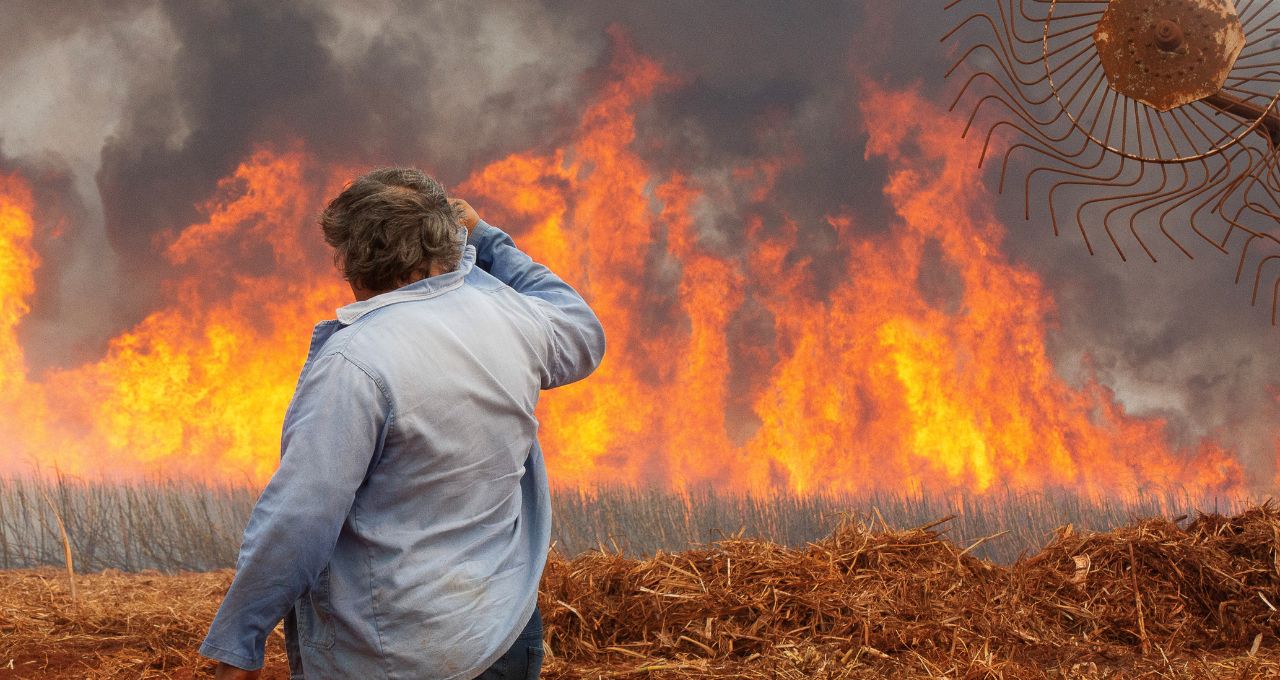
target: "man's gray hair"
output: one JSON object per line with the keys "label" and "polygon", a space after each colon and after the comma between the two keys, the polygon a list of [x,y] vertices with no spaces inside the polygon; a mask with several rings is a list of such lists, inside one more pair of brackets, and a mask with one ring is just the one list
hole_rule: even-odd
{"label": "man's gray hair", "polygon": [[451,272],[458,267],[465,243],[465,232],[440,183],[419,170],[410,168],[380,168],[367,173],[352,182],[330,202],[319,219],[326,242],[335,249],[335,262],[347,280],[361,288],[377,292],[390,290],[427,275],[432,264]]}

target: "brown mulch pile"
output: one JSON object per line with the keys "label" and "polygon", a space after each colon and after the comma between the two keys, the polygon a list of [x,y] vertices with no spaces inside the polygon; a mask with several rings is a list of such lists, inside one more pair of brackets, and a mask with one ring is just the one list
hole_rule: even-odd
{"label": "brown mulch pile", "polygon": [[[902,532],[878,531],[849,522],[824,540],[797,550],[744,539],[638,561],[603,553],[588,553],[569,560],[553,554],[544,577],[542,600],[548,657],[545,678],[637,677],[642,678],[1253,678],[1280,675],[1280,511],[1268,503],[1233,517],[1202,516],[1185,528],[1166,520],[1147,520],[1111,532],[1083,533],[1064,527],[1045,549],[1009,567],[984,562],[944,538],[941,525]],[[79,600],[71,602],[65,575],[55,570],[0,572],[0,678],[206,678],[211,667],[194,651],[230,579],[229,572],[177,575],[107,573],[78,577]],[[270,640],[267,678],[287,678],[278,631]]]}

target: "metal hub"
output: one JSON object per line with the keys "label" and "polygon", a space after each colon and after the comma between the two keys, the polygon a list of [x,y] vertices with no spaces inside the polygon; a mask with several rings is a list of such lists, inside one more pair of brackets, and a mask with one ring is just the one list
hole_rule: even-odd
{"label": "metal hub", "polygon": [[1245,37],[1233,0],[1111,0],[1092,37],[1103,69],[1111,89],[1162,112],[1211,96],[1220,90],[1245,44]]}

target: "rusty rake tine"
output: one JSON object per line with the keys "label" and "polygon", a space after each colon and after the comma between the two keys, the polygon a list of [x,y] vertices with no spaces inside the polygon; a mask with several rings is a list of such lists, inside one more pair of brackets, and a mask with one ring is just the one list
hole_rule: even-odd
{"label": "rusty rake tine", "polygon": [[[1267,68],[1268,70],[1259,71],[1253,75],[1247,76],[1239,76],[1233,77],[1229,76],[1225,82],[1242,82],[1251,80],[1265,82],[1280,82],[1280,71],[1275,70],[1272,66],[1280,66],[1280,63],[1272,65],[1260,65],[1253,68]],[[1274,77],[1266,77],[1268,76],[1276,76]]]}
{"label": "rusty rake tine", "polygon": [[[1223,235],[1220,241],[1214,241],[1200,231],[1193,222],[1193,227],[1200,236],[1223,252],[1228,252],[1226,247],[1230,240],[1232,234],[1239,230],[1250,234],[1254,233],[1240,222],[1240,215],[1248,206],[1247,194],[1231,216],[1227,215],[1223,208],[1231,197],[1235,195],[1240,186],[1246,181],[1253,172],[1256,165],[1251,160],[1247,165],[1247,170],[1225,184],[1223,188],[1217,196],[1217,202],[1212,211],[1218,214],[1226,222],[1228,229]],[[1242,150],[1244,156],[1249,157],[1256,151],[1245,146]],[[1263,158],[1258,162],[1266,162]]]}
{"label": "rusty rake tine", "polygon": [[1222,202],[1222,198],[1229,189],[1230,170],[1229,166],[1225,166],[1220,176],[1215,178],[1201,190],[1195,193],[1192,197],[1207,193],[1207,198],[1195,205],[1188,220],[1188,224],[1194,233],[1204,241],[1223,253],[1229,252],[1223,245],[1205,233],[1200,227],[1197,217],[1208,207],[1210,214],[1218,213],[1218,207]]}
{"label": "rusty rake tine", "polygon": [[[989,128],[979,161],[979,167],[982,167],[989,149],[989,145],[997,129],[1004,127],[1011,128],[1025,137],[1038,141],[1037,137],[1043,134],[1036,130],[1029,130],[1009,120],[1001,119],[995,123]],[[1003,188],[1003,181],[1001,185]]]}
{"label": "rusty rake tine", "polygon": [[[1111,196],[1083,201],[1077,208],[1076,213],[1077,223],[1082,233],[1085,229],[1082,218],[1085,209],[1092,205],[1104,203],[1111,200]],[[1138,176],[1128,182],[1108,185],[1114,187],[1134,187],[1145,177],[1146,163],[1138,162]],[[1104,220],[1103,227],[1122,261],[1128,262],[1126,254],[1108,225]],[[1139,155],[1141,155],[1141,135],[1138,134]],[[1127,136],[1127,124],[1128,118],[1126,113],[1126,124],[1125,133]]]}
{"label": "rusty rake tine", "polygon": [[[1083,169],[1087,167],[1072,160],[1082,155],[1089,146],[1089,139],[1077,135],[1080,139],[1080,147],[1078,151],[1066,153],[1054,148],[1054,143],[1061,142],[1071,137],[1074,131],[1074,127],[1069,127],[1063,132],[1061,137],[1055,137],[1036,129],[1036,135],[1025,134],[1032,140],[1043,144],[1043,148],[1026,143],[1014,144],[1006,151],[1001,170],[1000,191],[1003,191],[1009,160],[1016,149],[1022,148],[1039,153],[1062,163]],[[1064,114],[1060,111],[1059,115],[1054,117],[1055,122]],[[992,131],[1002,123],[997,123],[992,126]]]}
{"label": "rusty rake tine", "polygon": [[[985,21],[991,29],[991,33],[999,47],[999,53],[986,42],[981,42],[966,52],[961,61],[967,60],[971,53],[980,47],[986,46],[1001,64],[1005,71],[1010,73],[1011,77],[1022,84],[1029,87],[1042,83],[1044,78],[1031,82],[1022,81],[1021,77],[1015,74],[1014,62],[1026,67],[1033,67],[1038,60],[1025,61],[1021,59],[1011,45],[1006,44],[1002,32],[997,26],[994,20],[987,13],[976,13],[966,18],[962,23],[944,35],[944,41],[948,39],[971,21],[976,20]],[[959,65],[958,61],[947,73],[947,77]]]}
{"label": "rusty rake tine", "polygon": [[[1212,145],[1214,141],[1187,112],[1182,109],[1186,107],[1181,107],[1170,112],[1176,121],[1179,114],[1183,116],[1186,120],[1206,142]],[[1192,144],[1193,148],[1196,145]]]}
{"label": "rusty rake tine", "polygon": [[[1116,171],[1109,177],[1092,176],[1092,175],[1083,176],[1081,181],[1060,181],[1055,183],[1048,192],[1048,200],[1050,207],[1050,213],[1056,235],[1059,233],[1054,206],[1054,198],[1057,191],[1063,187],[1076,186],[1105,186],[1123,173],[1126,157],[1110,155],[1104,152],[1099,154],[1102,160],[1113,158],[1118,161]],[[1086,234],[1082,234],[1090,254],[1094,254],[1091,242]],[[1071,176],[1079,176],[1072,172],[1053,170],[1059,174]]]}
{"label": "rusty rake tine", "polygon": [[1237,93],[1245,95],[1246,100],[1251,101],[1258,98],[1269,100],[1274,97],[1274,94],[1268,94],[1257,92],[1236,86],[1225,86],[1221,88],[1224,91]]}
{"label": "rusty rake tine", "polygon": [[[1161,179],[1159,186],[1149,191],[1109,198],[1114,201],[1131,198],[1136,200],[1125,201],[1111,208],[1104,214],[1103,223],[1110,234],[1109,223],[1113,216],[1119,212],[1135,206],[1140,206],[1130,215],[1129,222],[1130,232],[1151,260],[1157,262],[1157,258],[1137,231],[1136,222],[1143,213],[1157,206],[1164,198],[1177,195],[1185,189],[1189,181],[1189,173],[1182,167],[1183,178],[1182,183],[1173,191],[1165,191],[1168,186],[1168,175],[1165,164],[1160,164]],[[1151,119],[1151,109],[1145,109],[1144,113],[1148,121],[1148,127],[1152,132],[1152,141],[1157,147],[1156,154],[1160,153],[1158,140],[1155,135],[1156,128]],[[1180,250],[1186,253],[1177,240],[1169,237]],[[1167,135],[1168,130],[1164,128]],[[1165,232],[1166,237],[1170,236]]]}
{"label": "rusty rake tine", "polygon": [[1048,76],[1041,76],[1038,80],[1027,82],[1007,64],[998,52],[987,43],[979,43],[966,50],[963,54],[944,75],[944,79],[950,78],[953,73],[977,51],[984,49],[992,54],[1000,65],[1002,70],[1019,91],[1023,92],[1020,86],[1027,87],[1033,87],[1048,80]]}
{"label": "rusty rake tine", "polygon": [[1047,58],[1054,57],[1081,42],[1084,40],[1088,40],[1090,36],[1086,35],[1082,40],[1077,40],[1070,44],[1057,48],[1052,52],[1045,55],[1046,70],[1046,74],[1045,78],[1049,78],[1067,65],[1083,56],[1087,56],[1094,48],[1091,44],[1086,44],[1065,60],[1049,69]]}
{"label": "rusty rake tine", "polygon": [[[1011,36],[1011,43],[1015,41],[1023,45],[1034,45],[1039,42],[1039,38],[1038,34],[1033,33],[1030,38],[1024,38],[1018,30],[1018,23],[1016,19],[1013,15],[1012,2],[1009,3],[1007,15],[1005,3],[1001,2],[996,2],[997,10],[1001,19],[1001,23],[1007,34]],[[1040,22],[1032,22],[1033,26]]]}
{"label": "rusty rake tine", "polygon": [[1005,45],[1003,38],[1005,34],[988,13],[980,12],[969,16],[944,34],[940,41],[944,43],[952,38],[957,33],[971,22],[977,20],[984,20],[991,29],[991,34],[1001,46],[1001,51],[1010,57],[1010,61],[1029,67],[1034,66],[1039,60],[1024,61],[1018,56],[1017,51],[1012,48],[1012,44]]}
{"label": "rusty rake tine", "polygon": [[1273,286],[1273,298],[1271,314],[1271,323],[1273,327],[1277,326],[1277,313],[1280,312],[1280,275],[1278,275]]}
{"label": "rusty rake tine", "polygon": [[[1007,17],[1003,3],[996,3],[1003,22],[1014,39],[1023,44],[1030,45],[1039,44],[1043,38],[1042,32],[1035,33],[1029,38],[1024,38],[1017,32],[1017,24],[1012,11],[1012,3],[1010,3],[1010,10]],[[1056,17],[1060,20],[1067,20],[1081,18],[1088,16],[1100,16],[1106,9]],[[1032,20],[1023,13],[1023,18],[1035,25],[1042,25],[1047,20],[1048,16]]]}
{"label": "rusty rake tine", "polygon": [[[1152,262],[1159,262],[1156,257],[1137,230],[1136,224],[1138,217],[1165,197],[1169,196],[1170,192],[1165,191],[1168,186],[1168,172],[1165,165],[1158,165],[1162,177],[1159,186],[1149,191],[1120,196],[1110,197],[1109,201],[1116,201],[1124,199],[1132,199],[1114,206],[1105,213],[1103,219],[1104,228],[1110,233],[1109,223],[1113,216],[1121,211],[1138,206],[1129,217],[1129,231]],[[1186,181],[1184,172],[1184,186]]]}
{"label": "rusty rake tine", "polygon": [[[1164,207],[1157,215],[1157,225],[1163,235],[1169,241],[1190,260],[1195,260],[1194,256],[1168,229],[1165,222],[1167,216],[1173,211],[1191,199],[1185,198],[1170,204],[1166,202],[1159,204],[1153,204],[1151,208]],[[1185,164],[1177,166],[1183,174],[1183,184],[1173,196],[1180,196],[1190,183],[1190,172]],[[1207,171],[1207,166],[1203,169]]]}
{"label": "rusty rake tine", "polygon": [[1210,146],[1215,148],[1221,145],[1225,141],[1234,137],[1232,131],[1222,127],[1217,121],[1216,117],[1217,113],[1215,110],[1215,116],[1211,116],[1197,106],[1191,105],[1185,107],[1197,113],[1204,119],[1218,129],[1223,134],[1219,137],[1213,138],[1206,135],[1206,139],[1210,140]]}
{"label": "rusty rake tine", "polygon": [[[1082,155],[1090,146],[1090,138],[1085,135],[1076,135],[1079,140],[1080,146],[1079,150],[1067,153],[1052,149],[1051,145],[1046,144],[1051,150],[1042,153],[1051,158],[1080,169],[1085,170],[1097,167],[1096,163],[1092,166],[1087,166],[1070,160]],[[1061,137],[1053,137],[1046,134],[1044,138],[1051,142],[1063,142],[1079,130],[1073,126],[1066,129]],[[1086,102],[1084,108],[1088,107],[1089,103],[1100,88],[1096,87]],[[1106,94],[1103,98],[1099,100],[1099,108],[1105,105]],[[1006,155],[1006,166],[1008,156],[1012,151],[1012,147]],[[1092,135],[1092,127],[1087,134]],[[1094,124],[1099,120],[1095,117]],[[1066,115],[1061,110],[1059,114]]]}
{"label": "rusty rake tine", "polygon": [[[1061,113],[1048,121],[1042,122],[1031,116],[1030,112],[1023,107],[1017,96],[1010,92],[1000,79],[986,71],[980,71],[973,74],[966,82],[952,102],[948,110],[953,111],[977,80],[984,77],[992,82],[992,84],[1004,92],[1006,96],[1006,100],[1011,106],[1015,106],[1026,113],[1024,117],[1038,124],[1050,125],[1060,117]],[[1034,106],[1045,103],[1051,98],[1047,95],[1044,99],[1027,102]],[[969,119],[971,125],[975,116],[971,115]],[[975,113],[980,103],[974,107]],[[998,95],[986,95],[991,96],[999,98]]]}
{"label": "rusty rake tine", "polygon": [[[1262,259],[1257,266],[1255,276],[1254,289],[1251,298],[1251,304],[1257,305],[1258,295],[1260,291],[1264,272],[1267,264],[1273,261],[1280,261],[1280,255],[1271,255]],[[1275,325],[1276,313],[1276,305],[1275,298],[1273,295],[1272,316],[1273,325]],[[1276,290],[1280,292],[1280,272],[1277,275],[1277,286]]]}
{"label": "rusty rake tine", "polygon": [[[1000,189],[1003,190],[1009,162],[1016,150],[1023,149],[1037,153],[1063,164],[1083,170],[1090,170],[1096,168],[1103,158],[1099,154],[1099,160],[1091,165],[1086,165],[1073,160],[1080,157],[1092,146],[1088,137],[1081,135],[1076,135],[1080,147],[1073,151],[1065,152],[1046,143],[1044,149],[1028,144],[1016,144],[1007,149],[1002,163],[1000,183]],[[1055,170],[1042,166],[1029,171],[1024,179],[1024,219],[1029,219],[1029,207],[1030,185],[1036,174],[1042,171],[1050,172]],[[1061,137],[1054,137],[1044,134],[1045,138],[1052,142],[1063,142],[1078,131],[1073,127],[1068,127]],[[1072,173],[1083,178],[1090,175]],[[1090,96],[1090,100],[1097,93],[1097,88]]]}
{"label": "rusty rake tine", "polygon": [[[1029,23],[1035,25],[1044,24],[1042,23],[1048,19],[1047,15],[1038,17],[1033,17],[1027,14],[1026,9],[1026,4],[1024,0],[1018,0],[1018,11],[1022,18]],[[1013,2],[1010,0],[1010,6],[1012,9]]]}
{"label": "rusty rake tine", "polygon": [[[1247,35],[1257,28],[1248,28],[1252,24],[1254,19],[1262,13],[1264,9],[1269,3],[1263,3],[1250,17],[1241,17],[1240,20],[1242,28]],[[1280,9],[1258,25],[1259,26],[1266,26],[1280,16]]]}
{"label": "rusty rake tine", "polygon": [[[1042,172],[1075,177],[1092,179],[1093,175],[1044,166],[1039,166],[1028,172],[1024,180],[1024,219],[1030,219],[1030,188],[1032,181],[1037,174]],[[1098,148],[1098,161],[1091,166],[1087,166],[1063,159],[1051,153],[1045,152],[1038,149],[1030,148],[1030,150],[1040,153],[1054,159],[1086,170],[1098,167],[1107,155]],[[1052,189],[1049,196],[1050,206],[1052,210]],[[1096,148],[1091,145],[1085,144],[1085,149]],[[1058,235],[1055,223],[1055,236]]]}

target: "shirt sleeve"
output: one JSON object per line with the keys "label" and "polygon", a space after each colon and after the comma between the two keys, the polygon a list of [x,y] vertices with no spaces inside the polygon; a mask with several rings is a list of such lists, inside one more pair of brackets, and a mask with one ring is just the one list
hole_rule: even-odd
{"label": "shirt sleeve", "polygon": [[538,263],[517,248],[509,235],[482,220],[471,232],[468,242],[476,248],[477,265],[519,293],[532,298],[550,323],[550,358],[542,376],[542,388],[547,389],[571,383],[586,377],[601,363],[605,349],[605,337],[602,325],[582,296],[545,266]]}
{"label": "shirt sleeve", "polygon": [[237,573],[200,649],[202,655],[249,671],[263,666],[265,639],[302,594],[310,589],[329,560],[358,491],[380,451],[391,406],[379,385],[370,375],[339,353],[318,357],[301,380],[284,424],[281,463],[252,511],[237,562]]}

